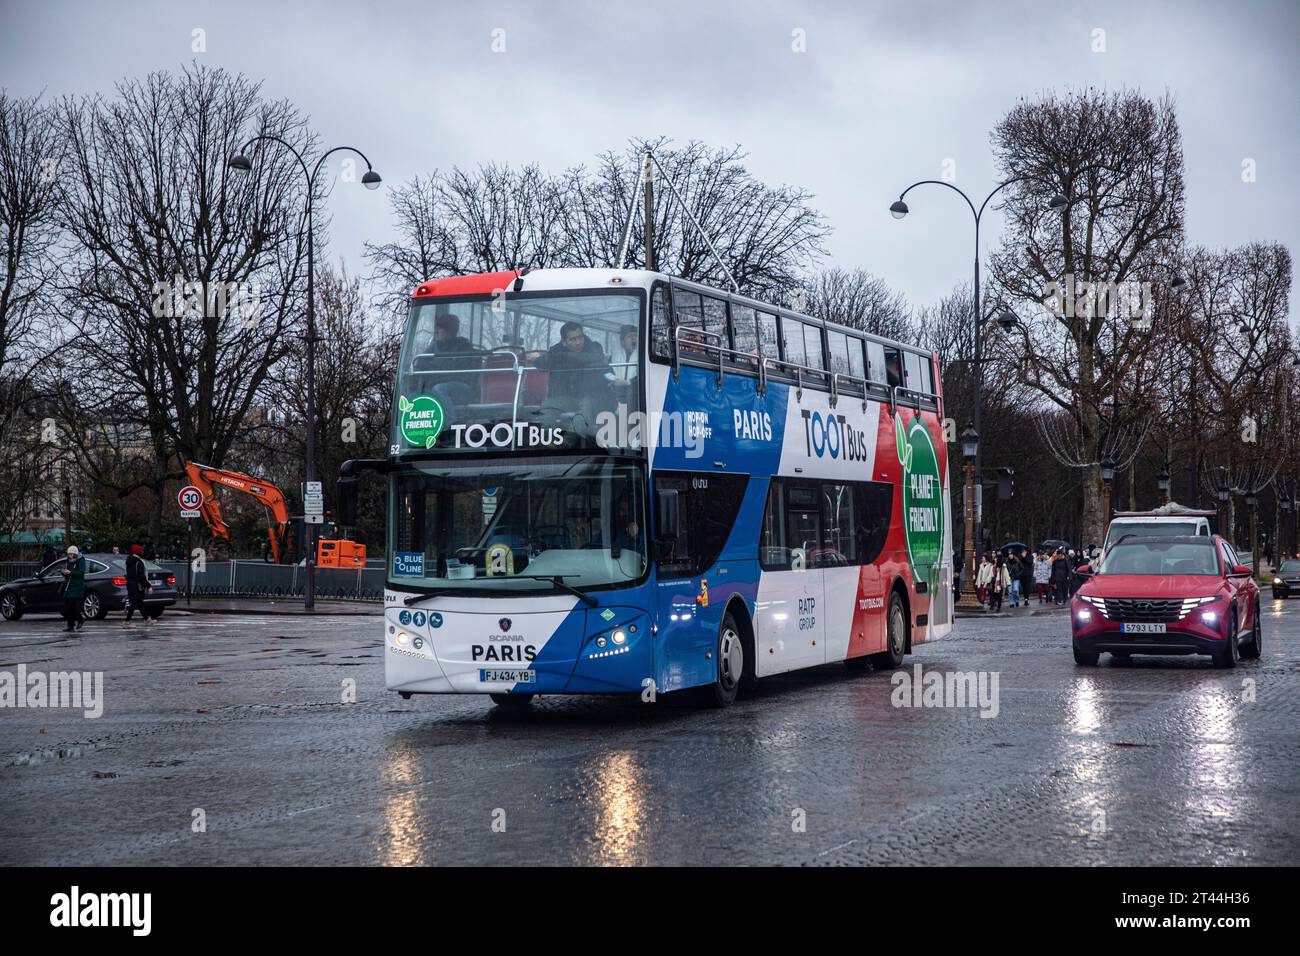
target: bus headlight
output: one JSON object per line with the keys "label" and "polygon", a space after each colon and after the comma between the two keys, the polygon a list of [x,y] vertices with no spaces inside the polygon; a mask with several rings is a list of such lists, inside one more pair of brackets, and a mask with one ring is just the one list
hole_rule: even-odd
{"label": "bus headlight", "polygon": [[404,631],[400,631],[396,636],[396,644],[404,646],[410,641],[410,635]]}
{"label": "bus headlight", "polygon": [[617,629],[612,632],[611,638],[614,644],[619,645],[623,645],[627,639],[627,635],[625,631],[621,629]]}

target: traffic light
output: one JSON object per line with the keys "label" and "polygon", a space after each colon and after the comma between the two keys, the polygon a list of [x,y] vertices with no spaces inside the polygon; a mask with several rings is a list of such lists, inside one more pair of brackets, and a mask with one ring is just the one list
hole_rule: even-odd
{"label": "traffic light", "polygon": [[1014,470],[1009,467],[1000,467],[998,470],[998,500],[1010,500],[1014,495],[1015,491]]}

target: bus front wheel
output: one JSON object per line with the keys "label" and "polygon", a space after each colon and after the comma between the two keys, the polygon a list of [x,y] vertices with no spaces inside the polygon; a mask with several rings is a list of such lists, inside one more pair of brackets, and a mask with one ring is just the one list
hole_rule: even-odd
{"label": "bus front wheel", "polygon": [[895,590],[890,596],[887,619],[887,645],[886,650],[872,656],[872,664],[876,670],[894,670],[903,664],[906,642],[906,619],[901,598]]}
{"label": "bus front wheel", "polygon": [[719,708],[726,707],[734,702],[745,670],[745,657],[744,640],[732,614],[728,611],[722,619],[715,647],[716,672],[714,682],[701,688],[701,703],[706,706]]}

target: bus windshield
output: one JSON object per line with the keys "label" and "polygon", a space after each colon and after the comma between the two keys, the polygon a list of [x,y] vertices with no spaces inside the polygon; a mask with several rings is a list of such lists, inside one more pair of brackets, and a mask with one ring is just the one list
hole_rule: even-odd
{"label": "bus windshield", "polygon": [[1211,540],[1207,538],[1197,541],[1179,542],[1133,539],[1118,542],[1107,553],[1098,572],[1105,575],[1219,575],[1219,569],[1215,548]]}
{"label": "bus windshield", "polygon": [[565,585],[581,589],[622,584],[640,579],[648,569],[644,516],[645,484],[639,464],[606,459],[521,458],[501,463],[448,464],[427,462],[411,465],[394,474],[391,498],[389,581],[395,585],[462,591],[549,589],[547,579],[559,577]]}
{"label": "bus windshield", "polygon": [[[604,416],[613,412],[617,421],[640,409],[641,373],[640,325],[641,294],[637,291],[601,292],[525,293],[457,299],[442,298],[413,302],[408,318],[398,372],[391,440],[393,455],[416,447],[445,449],[597,447],[596,436]],[[617,447],[606,439],[599,447]]]}

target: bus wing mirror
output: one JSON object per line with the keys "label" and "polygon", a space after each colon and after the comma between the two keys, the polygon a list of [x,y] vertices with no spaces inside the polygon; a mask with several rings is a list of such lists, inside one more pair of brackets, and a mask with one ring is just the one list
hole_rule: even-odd
{"label": "bus wing mirror", "polygon": [[336,524],[341,527],[355,527],[357,523],[358,497],[357,477],[341,477],[336,483]]}

